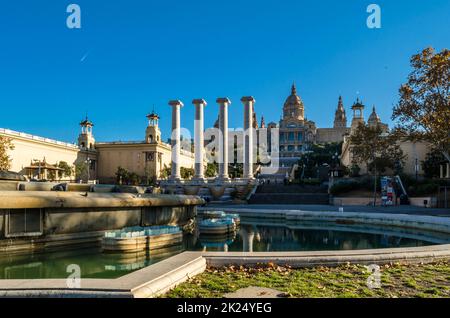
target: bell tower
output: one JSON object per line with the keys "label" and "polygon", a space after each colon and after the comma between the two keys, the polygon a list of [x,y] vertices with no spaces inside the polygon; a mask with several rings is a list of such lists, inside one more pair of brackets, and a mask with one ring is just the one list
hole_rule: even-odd
{"label": "bell tower", "polygon": [[342,98],[340,95],[337,108],[335,112],[334,127],[335,128],[346,128],[347,126],[347,122],[345,110],[343,104]]}
{"label": "bell tower", "polygon": [[146,116],[148,120],[148,125],[146,129],[145,140],[146,143],[160,143],[161,141],[161,132],[158,125],[160,117],[153,111],[152,112]]}
{"label": "bell tower", "polygon": [[364,110],[365,106],[362,103],[358,97],[357,100],[352,106],[353,113],[353,117],[351,125],[351,129],[353,130],[357,128],[360,122],[361,123],[365,123],[364,118]]}
{"label": "bell tower", "polygon": [[95,139],[93,135],[93,128],[94,124],[89,120],[87,116],[84,120],[80,122],[81,132],[79,135],[78,140],[78,146],[83,150],[95,150]]}

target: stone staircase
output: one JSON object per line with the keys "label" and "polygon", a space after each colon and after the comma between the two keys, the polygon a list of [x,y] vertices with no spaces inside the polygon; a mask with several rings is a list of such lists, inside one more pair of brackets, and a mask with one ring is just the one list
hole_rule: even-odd
{"label": "stone staircase", "polygon": [[294,204],[329,205],[329,196],[326,188],[318,186],[286,185],[279,183],[277,184],[269,184],[259,185],[255,193],[250,198],[248,202],[250,204]]}

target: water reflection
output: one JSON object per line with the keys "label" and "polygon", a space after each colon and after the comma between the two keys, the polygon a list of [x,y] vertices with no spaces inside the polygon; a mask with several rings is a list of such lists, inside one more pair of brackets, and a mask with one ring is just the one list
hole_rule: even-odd
{"label": "water reflection", "polygon": [[401,229],[389,229],[382,227],[371,227],[370,230],[364,227],[352,226],[341,226],[334,224],[325,226],[298,224],[292,227],[275,225],[271,226],[243,222],[240,228],[233,237],[220,237],[200,235],[193,245],[187,242],[186,248],[190,250],[215,251],[238,251],[243,252],[288,251],[335,250],[345,250],[423,246],[435,244],[450,243],[450,238],[446,235],[432,234],[424,232]]}

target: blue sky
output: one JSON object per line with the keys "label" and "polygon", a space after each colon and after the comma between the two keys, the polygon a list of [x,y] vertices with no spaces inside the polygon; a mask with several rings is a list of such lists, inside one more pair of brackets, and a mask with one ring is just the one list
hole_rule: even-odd
{"label": "blue sky", "polygon": [[[182,111],[182,126],[193,129],[193,98],[205,98],[208,103],[205,112],[206,125],[211,127],[217,116],[216,98],[226,96],[233,100],[230,109],[230,127],[242,127],[243,107],[239,100],[243,95],[254,95],[258,119],[263,113],[267,122],[279,120],[283,103],[294,80],[305,105],[307,118],[315,121],[318,127],[331,127],[338,96],[342,94],[347,112],[358,94],[369,109],[374,103],[383,121],[390,122],[391,107],[398,100],[398,89],[409,73],[409,57],[430,45],[439,50],[450,47],[450,0],[400,0],[380,1],[347,0],[337,1],[265,0],[189,1],[117,0],[113,1],[63,0],[19,1],[3,1],[0,7],[0,127],[8,128],[71,142],[75,141],[79,130],[78,123],[87,111],[95,124],[94,131],[97,140],[143,140],[146,123],[145,115],[154,107],[160,115],[164,139],[168,137],[170,125],[170,108],[167,104],[170,99],[181,99],[185,105]],[[81,6],[82,28],[78,30],[66,28],[66,8],[72,2]],[[368,29],[366,8],[371,3],[380,4],[382,11],[382,29]]]}

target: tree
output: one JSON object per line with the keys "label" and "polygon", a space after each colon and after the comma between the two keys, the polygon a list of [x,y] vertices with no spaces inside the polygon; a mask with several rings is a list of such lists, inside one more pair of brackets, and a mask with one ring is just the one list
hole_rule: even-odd
{"label": "tree", "polygon": [[12,161],[9,155],[8,156],[8,151],[14,149],[14,145],[12,144],[12,140],[13,139],[2,136],[0,136],[0,171],[3,170],[8,171],[11,167],[11,161]]}
{"label": "tree", "polygon": [[402,85],[399,91],[400,95],[400,100],[393,110],[392,120],[398,120],[397,130],[401,132],[411,140],[416,141],[422,140],[429,142],[444,155],[449,162],[450,159],[450,50],[446,49],[437,54],[433,48],[427,48],[420,53],[412,56],[410,62],[413,69],[409,75],[407,83]]}
{"label": "tree", "polygon": [[376,202],[377,172],[386,170],[386,168],[394,169],[399,163],[402,164],[405,157],[398,143],[399,136],[395,133],[384,132],[380,125],[372,126],[367,125],[361,122],[349,138],[353,160],[353,164],[362,163],[366,164],[367,171],[372,173],[374,177],[374,206]]}
{"label": "tree", "polygon": [[126,183],[131,185],[135,185],[135,186],[140,184],[141,180],[140,176],[136,173],[134,172],[130,172],[128,175],[128,180],[127,178]]}
{"label": "tree", "polygon": [[57,180],[56,179],[56,171],[54,170],[49,170],[47,174],[47,176],[48,180],[53,181]]}
{"label": "tree", "polygon": [[61,173],[60,177],[69,177],[71,176],[73,172],[73,168],[66,162],[65,161],[61,161],[58,163],[58,167],[62,169],[60,173]]}
{"label": "tree", "polygon": [[86,162],[82,161],[81,161],[75,164],[75,176],[77,180],[82,180],[83,178],[87,173],[88,165]]}
{"label": "tree", "polygon": [[141,183],[141,178],[137,173],[133,172],[131,172],[120,166],[119,166],[115,174],[116,178],[116,182],[117,184],[138,185]]}
{"label": "tree", "polygon": [[299,161],[299,171],[301,179],[306,178],[317,178],[318,172],[318,167],[325,164],[329,166],[334,165],[338,163],[342,148],[342,143],[328,143],[324,144],[312,144],[310,145],[307,153],[303,155]]}
{"label": "tree", "polygon": [[115,174],[116,178],[116,183],[121,184],[126,184],[129,178],[129,172],[125,169],[120,166],[119,166]]}
{"label": "tree", "polygon": [[205,172],[205,177],[209,178],[214,177],[217,175],[218,168],[218,164],[216,163],[207,163],[207,166]]}
{"label": "tree", "polygon": [[440,164],[444,161],[444,157],[442,153],[443,152],[437,151],[439,150],[434,149],[427,154],[424,161],[422,161],[422,165],[424,172],[425,177],[429,178],[440,177]]}
{"label": "tree", "polygon": [[192,168],[180,167],[180,174],[182,179],[187,179],[185,180],[191,179],[194,175],[194,169]]}
{"label": "tree", "polygon": [[163,167],[160,172],[160,177],[161,179],[165,179],[169,178],[169,177],[171,174],[171,165],[170,163],[168,167],[165,163],[164,165],[164,169]]}

